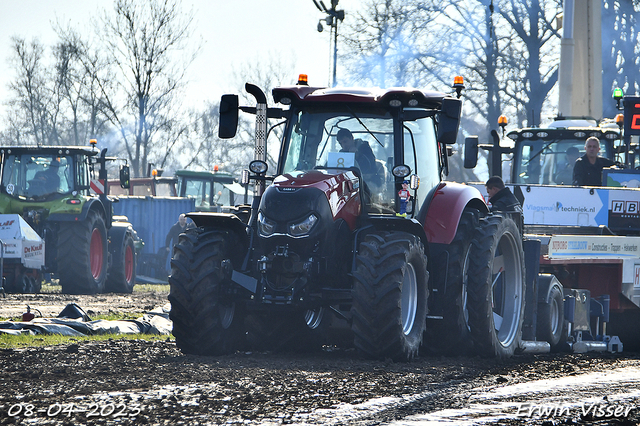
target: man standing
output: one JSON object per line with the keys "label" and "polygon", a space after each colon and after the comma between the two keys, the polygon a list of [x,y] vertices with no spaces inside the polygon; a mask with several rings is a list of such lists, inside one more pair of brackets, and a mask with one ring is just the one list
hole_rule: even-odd
{"label": "man standing", "polygon": [[598,156],[600,149],[599,138],[591,136],[585,141],[585,148],[586,154],[577,160],[575,163],[573,174],[573,184],[579,186],[602,186],[602,168],[613,166],[614,162],[606,158]]}
{"label": "man standing", "polygon": [[180,214],[178,221],[171,227],[166,237],[165,244],[166,250],[170,252],[174,245],[178,243],[178,239],[180,234],[184,232],[188,229],[194,227],[193,222],[188,223],[187,219],[185,214]]}
{"label": "man standing", "polygon": [[509,188],[505,187],[503,180],[498,176],[490,177],[485,184],[489,197],[489,202],[491,205],[491,212],[517,212],[522,213],[522,209],[521,205]]}

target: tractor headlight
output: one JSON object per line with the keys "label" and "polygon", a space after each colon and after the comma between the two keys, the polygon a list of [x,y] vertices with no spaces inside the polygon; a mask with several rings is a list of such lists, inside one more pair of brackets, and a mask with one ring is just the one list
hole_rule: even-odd
{"label": "tractor headlight", "polygon": [[303,220],[303,221],[289,225],[289,231],[290,235],[295,236],[299,236],[303,235],[308,234],[318,220],[318,217],[313,213]]}
{"label": "tractor headlight", "polygon": [[276,222],[271,220],[267,218],[260,212],[258,215],[258,226],[260,234],[268,236],[274,233],[276,226]]}

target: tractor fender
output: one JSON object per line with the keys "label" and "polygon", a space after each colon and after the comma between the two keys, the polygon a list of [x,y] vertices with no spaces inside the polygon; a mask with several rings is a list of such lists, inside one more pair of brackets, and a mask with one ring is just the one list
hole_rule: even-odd
{"label": "tractor fender", "polygon": [[377,217],[373,216],[368,219],[376,231],[384,230],[387,231],[397,231],[406,232],[418,236],[421,240],[426,250],[428,246],[427,236],[421,223],[415,219],[409,219],[401,217],[393,217],[383,216]]}
{"label": "tractor fender", "polygon": [[480,192],[474,187],[462,184],[451,182],[442,182],[430,192],[428,198],[419,213],[418,219],[424,226],[424,231],[429,242],[447,244],[451,243],[455,235],[463,212],[467,207],[475,209],[482,213],[489,213],[489,210]]}
{"label": "tractor fender", "polygon": [[131,224],[127,222],[113,222],[111,227],[108,231],[108,238],[111,244],[117,247],[121,247],[124,241],[125,236],[130,233],[133,238],[133,229]]}
{"label": "tractor fender", "polygon": [[356,258],[360,243],[368,233],[378,231],[394,231],[405,232],[419,237],[423,245],[426,254],[429,259],[429,247],[426,235],[422,224],[417,220],[413,218],[410,219],[402,217],[386,216],[370,216],[367,221],[367,225],[359,228],[354,234],[352,251],[351,266],[352,273],[356,271]]}
{"label": "tractor fender", "polygon": [[132,226],[129,222],[114,222],[111,227],[108,231],[108,239],[109,243],[108,250],[112,257],[113,256],[120,255],[120,253],[123,248],[125,238],[128,233],[133,237]]}
{"label": "tractor fender", "polygon": [[199,212],[186,213],[186,217],[192,219],[197,227],[206,227],[204,228],[214,227],[227,229],[238,235],[241,241],[245,241],[248,237],[247,231],[248,227],[238,216],[232,213]]}
{"label": "tractor fender", "polygon": [[[103,204],[98,198],[93,198],[86,201],[83,206],[81,212],[78,214],[54,213],[49,215],[48,220],[51,221],[61,222],[64,221],[78,221],[78,222],[86,220],[88,214],[90,209],[96,210],[101,216],[107,220],[107,213]],[[106,223],[108,229],[111,225],[110,223]]]}
{"label": "tractor fender", "polygon": [[546,274],[540,273],[538,276],[538,301],[541,303],[549,303],[549,299],[551,291],[554,286],[559,289],[561,294],[563,293],[563,287],[559,280],[554,275],[550,274]]}

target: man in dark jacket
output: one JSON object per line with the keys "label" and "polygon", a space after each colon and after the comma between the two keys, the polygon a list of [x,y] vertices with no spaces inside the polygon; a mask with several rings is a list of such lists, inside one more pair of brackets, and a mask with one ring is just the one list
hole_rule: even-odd
{"label": "man in dark jacket", "polygon": [[178,243],[178,239],[180,234],[186,231],[186,230],[195,226],[192,222],[188,221],[185,214],[180,214],[178,221],[171,227],[166,237],[165,242],[165,246],[167,251],[171,251],[174,245]]}
{"label": "man in dark jacket", "polygon": [[599,139],[596,137],[589,137],[585,143],[585,148],[586,154],[578,159],[575,163],[573,174],[573,184],[579,186],[602,186],[602,168],[613,166],[614,162],[606,158],[598,156],[600,149]]}
{"label": "man in dark jacket", "polygon": [[341,147],[341,152],[351,152],[355,153],[355,160],[362,173],[364,180],[378,186],[382,184],[382,178],[378,173],[376,161],[375,157],[371,148],[367,142],[360,139],[354,139],[352,133],[347,129],[340,129],[337,134],[336,138]]}
{"label": "man in dark jacket", "polygon": [[521,205],[509,188],[505,187],[503,180],[498,176],[492,176],[485,184],[489,197],[489,202],[491,205],[490,211],[495,212],[517,212],[522,213],[522,209]]}

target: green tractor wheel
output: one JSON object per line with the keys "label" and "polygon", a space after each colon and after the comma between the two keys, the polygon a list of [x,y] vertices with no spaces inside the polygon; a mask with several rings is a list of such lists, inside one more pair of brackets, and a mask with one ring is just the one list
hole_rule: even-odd
{"label": "green tractor wheel", "polygon": [[104,292],[107,273],[107,233],[104,218],[98,213],[90,210],[86,219],[81,222],[61,222],[58,237],[58,272],[63,293],[72,294],[92,294]]}
{"label": "green tractor wheel", "polygon": [[134,243],[132,236],[126,233],[122,246],[117,249],[112,255],[113,263],[109,269],[106,285],[107,292],[128,293],[132,293],[135,284],[136,272],[136,261]]}

